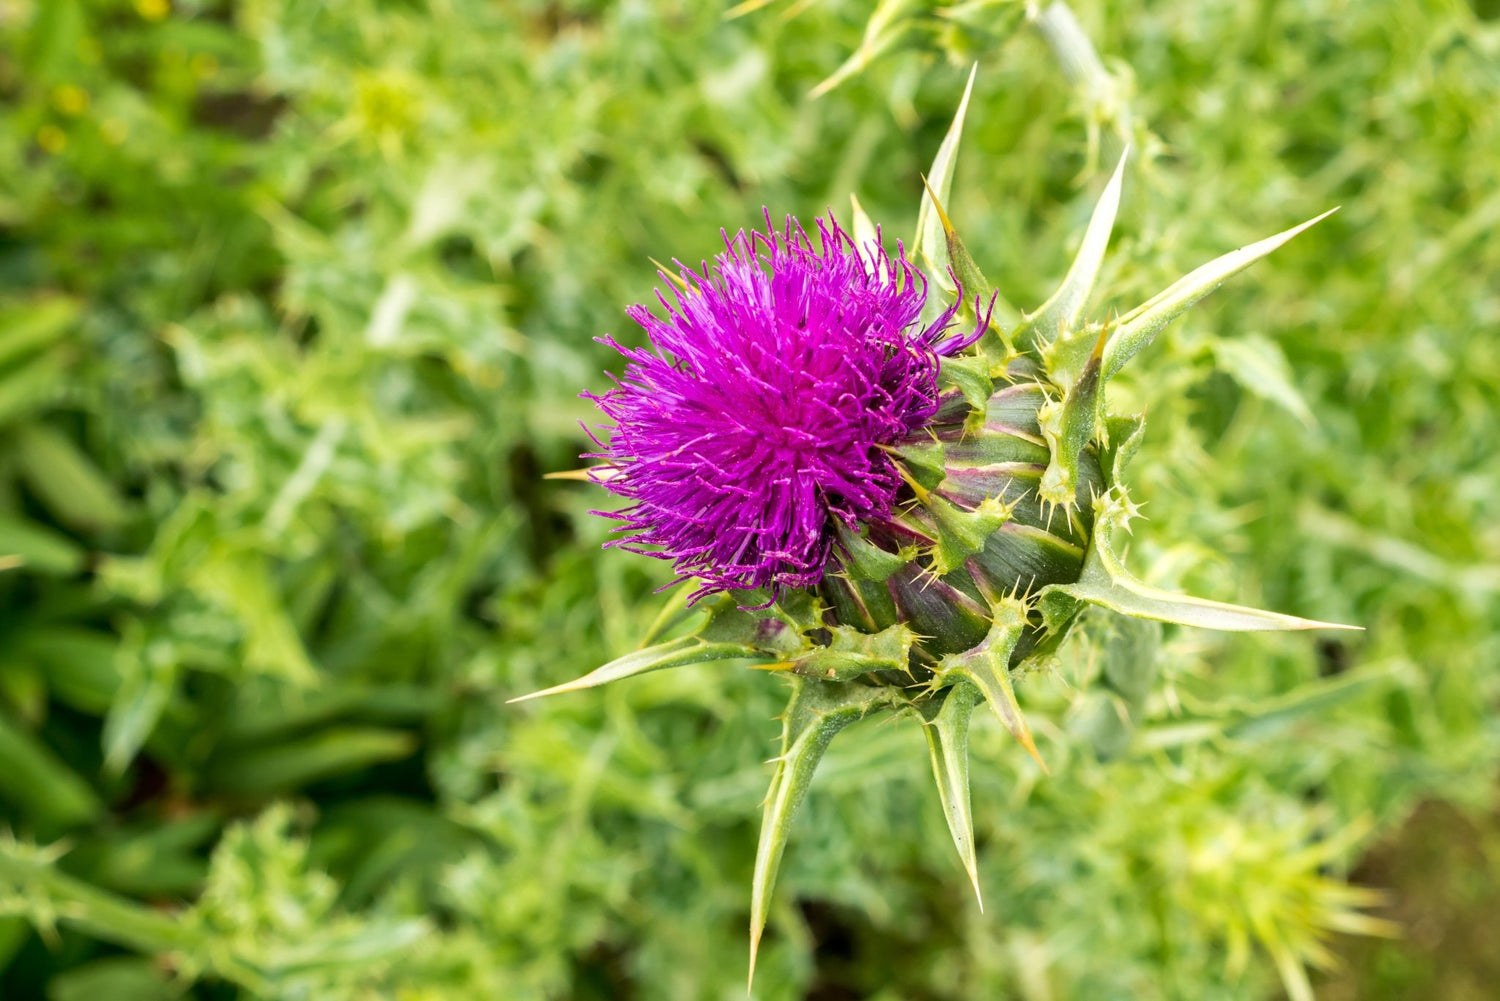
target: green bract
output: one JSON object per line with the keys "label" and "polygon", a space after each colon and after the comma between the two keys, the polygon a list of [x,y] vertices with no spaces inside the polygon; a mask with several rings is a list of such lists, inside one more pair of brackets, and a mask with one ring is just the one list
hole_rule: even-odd
{"label": "green bract", "polygon": [[[1135,618],[1230,631],[1353,628],[1161,591],[1126,570],[1111,539],[1136,514],[1123,477],[1145,427],[1143,417],[1109,413],[1107,382],[1170,322],[1219,285],[1327,215],[1224,255],[1118,318],[1090,317],[1087,310],[1118,209],[1126,160],[1123,156],[1097,203],[1077,256],[1058,290],[1032,313],[1018,313],[1003,304],[986,336],[960,356],[941,359],[941,408],[927,427],[890,449],[906,484],[897,511],[853,530],[840,527],[838,555],[821,583],[750,611],[771,596],[721,595],[699,606],[707,613],[688,633],[661,641],[688,613],[667,616],[641,648],[576,680],[523,698],[573,691],[660,669],[713,660],[749,661],[788,676],[792,685],[775,772],[765,804],[752,888],[751,970],[792,820],[832,737],[851,723],[876,714],[908,716],[922,726],[948,827],[977,894],[979,889],[969,801],[967,746],[971,713],[981,699],[1031,755],[1041,760],[1014,693],[1013,682],[1053,654],[1088,605]],[[950,187],[968,92],[934,162],[919,215],[915,254],[934,288],[954,292],[949,270],[969,296],[988,301],[993,287],[969,254],[941,203]],[[864,242],[876,232],[856,202],[853,232]]]}

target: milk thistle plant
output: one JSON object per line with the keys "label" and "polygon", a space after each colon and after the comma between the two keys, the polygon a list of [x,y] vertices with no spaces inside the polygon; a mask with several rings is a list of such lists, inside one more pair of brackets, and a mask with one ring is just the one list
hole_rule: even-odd
{"label": "milk thistle plant", "polygon": [[[811,234],[794,219],[731,235],[712,264],[660,272],[674,294],[627,312],[651,338],[648,349],[617,348],[626,359],[624,375],[594,400],[606,418],[588,478],[628,501],[614,546],[672,561],[678,581],[697,581],[684,610],[653,627],[642,647],[574,681],[523,698],[570,692],[651,671],[712,660],[740,660],[786,675],[791,686],[776,767],[765,803],[752,887],[750,961],[752,975],[772,889],[794,816],[831,738],[854,721],[879,714],[910,717],[922,726],[947,823],[963,865],[979,893],[970,804],[967,743],[972,711],[983,701],[1028,753],[1041,760],[1014,692],[1013,681],[1048,662],[1087,606],[1145,619],[1232,631],[1350,628],[1158,590],[1125,569],[1110,538],[1137,514],[1123,479],[1145,421],[1107,409],[1107,383],[1168,324],[1204,295],[1324,216],[1213,260],[1122,316],[1096,319],[1086,312],[1119,204],[1125,157],[1113,172],[1062,285],[1045,303],[1008,325],[994,316],[998,294],[969,254],[944,208],[962,126],[967,93],[928,178],[912,252],[889,253],[856,202],[852,235],[829,216]],[[663,640],[695,607],[707,613],[686,634]]]}

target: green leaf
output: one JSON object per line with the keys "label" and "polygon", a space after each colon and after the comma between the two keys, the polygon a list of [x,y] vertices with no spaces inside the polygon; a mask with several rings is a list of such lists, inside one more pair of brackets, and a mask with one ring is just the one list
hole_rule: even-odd
{"label": "green leaf", "polygon": [[982,425],[988,402],[994,391],[994,384],[990,372],[990,362],[984,358],[970,356],[944,357],[939,360],[939,388],[953,387],[958,389],[971,409],[971,417],[976,418]]}
{"label": "green leaf", "polygon": [[154,817],[146,823],[113,824],[90,836],[80,838],[69,854],[68,871],[104,888],[138,897],[162,898],[195,896],[200,890],[208,867],[202,853],[220,834],[223,819],[215,812],[193,806],[185,809],[180,817]]}
{"label": "green leaf", "polygon": [[1038,488],[1038,496],[1044,504],[1060,506],[1069,513],[1075,504],[1078,487],[1078,466],[1081,454],[1093,438],[1097,419],[1103,414],[1103,386],[1099,371],[1106,334],[1101,331],[1094,348],[1078,378],[1061,403],[1049,401],[1038,413],[1039,424],[1049,447],[1050,457]]}
{"label": "green leaf", "polygon": [[851,206],[851,234],[856,246],[862,252],[866,252],[879,244],[877,228],[866,212],[856,196],[852,192],[850,196]]}
{"label": "green leaf", "polygon": [[95,937],[145,952],[167,952],[201,944],[201,933],[175,916],[115,894],[106,892],[59,870],[55,863],[61,852],[57,847],[42,848],[6,838],[0,840],[0,907],[11,913],[20,913],[45,933],[50,933],[59,919]]}
{"label": "green leaf", "polygon": [[927,191],[920,200],[916,234],[913,242],[914,258],[924,269],[930,282],[951,295],[954,289],[946,271],[950,262],[944,230],[932,199],[933,195],[945,201],[949,199],[964,122],[977,70],[977,62],[972,68],[956,113],[926,176]]}
{"label": "green leaf", "polygon": [[843,625],[828,627],[829,641],[827,645],[814,647],[810,652],[797,656],[788,661],[789,669],[798,674],[815,679],[845,681],[876,671],[908,671],[910,651],[917,635],[906,625],[899,623],[875,633],[868,633]]}
{"label": "green leaf", "polygon": [[735,659],[758,659],[764,661],[776,659],[748,644],[740,643],[708,643],[695,636],[686,636],[628,653],[572,681],[510,699],[513,703],[590,688],[659,670],[718,660]]}
{"label": "green leaf", "polygon": [[1226,254],[1198,268],[1123,317],[1105,349],[1104,378],[1109,380],[1133,356],[1148,345],[1165,326],[1228,279],[1280,247],[1299,234],[1335,212],[1334,208],[1283,232]]}
{"label": "green leaf", "polygon": [[101,738],[105,756],[105,771],[115,775],[121,774],[150,736],[176,689],[179,667],[175,651],[168,640],[147,638],[144,628],[137,626],[127,634],[118,654],[122,680],[106,715]]}
{"label": "green leaf", "polygon": [[129,511],[110,481],[65,435],[43,424],[30,424],[18,429],[15,439],[18,462],[30,485],[48,509],[61,521],[71,527],[82,530],[106,530],[120,527],[129,519]]}
{"label": "green leaf", "polygon": [[936,673],[943,683],[970,682],[978,688],[999,720],[1042,768],[1046,770],[1016,698],[1010,678],[1010,657],[1028,625],[1026,605],[1018,599],[1005,598],[993,606],[993,623],[985,639],[969,650],[946,656],[940,661]]}
{"label": "green leaf", "polygon": [[1237,336],[1214,339],[1212,348],[1217,367],[1250,392],[1280,406],[1310,430],[1316,426],[1315,418],[1294,382],[1292,370],[1280,346],[1269,338],[1256,334],[1242,334]]}
{"label": "green leaf", "polygon": [[117,636],[100,631],[68,626],[37,626],[16,634],[14,649],[17,656],[31,660],[42,668],[48,687],[54,698],[75,709],[91,715],[102,715],[112,703],[120,687]]}
{"label": "green leaf", "polygon": [[1253,740],[1270,738],[1283,732],[1287,726],[1300,720],[1321,717],[1334,707],[1386,689],[1400,682],[1400,675],[1411,667],[1403,661],[1389,661],[1364,666],[1341,675],[1304,684],[1284,694],[1260,700],[1249,706],[1235,706],[1222,714],[1208,718],[1183,719],[1143,728],[1135,741],[1141,750],[1150,751],[1181,747],[1224,738]]}
{"label": "green leaf", "polygon": [[892,49],[907,33],[911,25],[902,17],[914,0],[881,0],[869,19],[860,45],[836,71],[813,88],[808,97],[814,99],[820,98],[862,71],[878,58]]}
{"label": "green leaf", "polygon": [[62,397],[71,360],[62,349],[58,348],[39,355],[0,376],[0,426],[44,411]]}
{"label": "green leaf", "polygon": [[86,563],[84,550],[66,536],[28,520],[0,511],[0,564],[5,561],[33,572],[61,576],[69,576],[80,571]]}
{"label": "green leaf", "polygon": [[[1093,212],[1080,247],[1063,281],[1053,295],[1028,317],[1019,335],[1023,346],[1029,349],[1052,344],[1077,332],[1082,315],[1097,281],[1119,207],[1124,171],[1129,153],[1128,148],[1122,155]],[[1077,375],[1070,372],[1063,381],[1072,381]]]}
{"label": "green leaf", "polygon": [[802,642],[795,629],[772,614],[757,615],[740,611],[731,597],[726,594],[706,609],[706,618],[692,634],[630,652],[572,681],[507,700],[512,703],[590,688],[659,670],[718,660],[741,659],[774,662],[799,649]]}
{"label": "green leaf", "polygon": [[934,553],[933,572],[941,577],[963,565],[966,560],[983,550],[995,532],[1010,520],[1013,505],[1007,505],[995,496],[987,498],[973,510],[963,508],[938,495],[930,495],[923,507],[931,515],[937,538]]}
{"label": "green leaf", "polygon": [[1109,615],[1096,617],[1099,621],[1093,624],[1100,643],[1104,683],[1132,705],[1140,705],[1148,696],[1157,673],[1157,661],[1162,631],[1159,623],[1134,617]]}
{"label": "green leaf", "polygon": [[1111,416],[1105,419],[1105,443],[1101,449],[1100,464],[1109,474],[1109,484],[1114,485],[1122,484],[1125,470],[1138,450],[1144,436],[1145,420],[1143,415]]}
{"label": "green leaf", "polygon": [[835,529],[841,551],[839,557],[846,573],[855,578],[878,582],[885,582],[911,560],[908,556],[889,552],[875,545],[866,538],[863,530],[856,532],[835,519]]}
{"label": "green leaf", "polygon": [[794,689],[783,718],[782,751],[764,805],[752,883],[749,978],[752,987],[759,945],[769,911],[771,895],[794,817],[806,795],[814,773],[830,742],[842,729],[873,712],[892,707],[893,696],[888,689],[847,683],[823,682],[794,677]]}
{"label": "green leaf", "polygon": [[80,312],[78,301],[59,297],[47,297],[31,301],[6,303],[0,310],[0,367],[6,366],[17,359],[41,351],[63,339],[70,331]]}
{"label": "green leaf", "polygon": [[151,958],[115,956],[91,961],[53,977],[48,984],[48,1001],[94,1001],[105,998],[115,1001],[173,1001],[183,996],[181,989],[172,984],[158,962]]}
{"label": "green leaf", "polygon": [[1039,601],[1049,626],[1070,616],[1078,601],[1092,604],[1121,614],[1183,625],[1227,631],[1260,631],[1326,629],[1358,629],[1362,627],[1316,621],[1164,591],[1141,581],[1126,570],[1114,553],[1109,537],[1111,511],[1101,510],[1096,516],[1095,534],[1079,582],[1066,585],[1050,585],[1042,590]]}
{"label": "green leaf", "polygon": [[92,788],[33,734],[15,725],[4,715],[0,715],[0,796],[19,807],[30,822],[59,831],[90,821],[102,812],[103,804]]}
{"label": "green leaf", "polygon": [[1124,754],[1130,745],[1132,730],[1128,708],[1119,696],[1107,690],[1097,690],[1086,693],[1071,713],[1068,726],[1069,732],[1087,741],[1100,761],[1112,760]]}
{"label": "green leaf", "polygon": [[205,767],[203,781],[205,788],[224,795],[258,797],[287,793],[319,780],[358,771],[379,763],[409,757],[419,745],[416,735],[408,731],[368,726],[328,726],[302,738],[220,749]]}
{"label": "green leaf", "polygon": [[962,682],[949,687],[939,709],[936,700],[929,701],[923,708],[924,720],[923,732],[927,740],[932,768],[945,818],[959,856],[976,894],[980,910],[983,911],[983,899],[978,877],[970,794],[968,740],[972,710],[981,693],[974,684]]}
{"label": "green leaf", "polygon": [[194,589],[233,615],[239,622],[243,636],[245,666],[252,671],[279,677],[298,685],[311,685],[318,675],[294,623],[283,602],[280,590],[265,557],[258,552],[219,541],[199,560],[189,567],[187,577]]}

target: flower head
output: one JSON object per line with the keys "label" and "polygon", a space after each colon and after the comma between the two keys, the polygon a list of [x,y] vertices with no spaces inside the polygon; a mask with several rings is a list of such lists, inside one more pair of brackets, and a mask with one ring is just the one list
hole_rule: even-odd
{"label": "flower head", "polygon": [[629,360],[616,388],[592,398],[613,423],[594,479],[633,504],[617,514],[623,536],[610,544],[673,561],[679,578],[697,577],[704,583],[694,597],[729,589],[806,587],[820,581],[833,546],[835,519],[848,525],[890,513],[901,480],[885,448],[913,433],[936,412],[938,357],[971,346],[985,326],[966,336],[944,336],[957,304],[928,325],[919,323],[928,284],[899,251],[894,260],[875,245],[862,251],[832,218],[818,222],[818,248],[792,217],[778,233],[767,212],[765,232],[725,234],[725,251],[697,272],[684,268],[673,301],[658,293],[664,317],[638,304],[626,312],[649,333],[651,348],[630,349],[606,340]]}

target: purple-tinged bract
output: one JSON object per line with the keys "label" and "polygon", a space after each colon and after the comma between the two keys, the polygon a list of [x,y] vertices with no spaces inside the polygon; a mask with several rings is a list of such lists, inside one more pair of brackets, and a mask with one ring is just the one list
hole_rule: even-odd
{"label": "purple-tinged bract", "polygon": [[925,326],[919,320],[927,295],[926,281],[900,253],[894,259],[873,245],[862,250],[832,219],[819,221],[819,248],[790,216],[779,233],[766,215],[767,231],[725,235],[726,250],[698,273],[684,267],[673,302],[659,292],[664,317],[639,304],[626,311],[650,336],[651,348],[630,350],[606,339],[629,360],[616,388],[593,399],[612,422],[595,481],[635,503],[618,513],[624,537],[610,544],[674,561],[678,577],[703,581],[694,598],[722,590],[807,587],[820,581],[834,544],[834,518],[848,524],[889,514],[901,480],[885,447],[907,437],[935,414],[939,357],[972,345],[985,325],[966,336],[945,335],[956,306]]}

